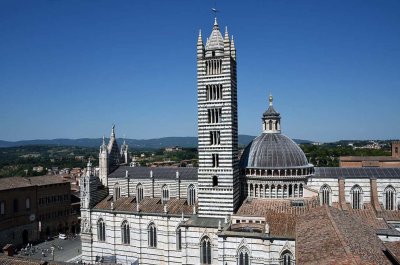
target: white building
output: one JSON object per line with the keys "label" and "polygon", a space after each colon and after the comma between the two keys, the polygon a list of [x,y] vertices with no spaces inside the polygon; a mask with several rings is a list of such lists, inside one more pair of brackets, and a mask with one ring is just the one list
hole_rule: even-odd
{"label": "white building", "polygon": [[[81,188],[82,204],[82,260],[87,263],[150,264],[219,264],[223,265],[288,264],[333,264],[331,256],[337,261],[343,259],[343,264],[355,264],[359,261],[371,264],[388,264],[385,241],[396,241],[400,239],[400,234],[395,228],[400,222],[399,204],[400,188],[400,169],[390,168],[316,168],[308,162],[302,150],[289,138],[281,134],[281,116],[274,108],[272,95],[269,100],[269,107],[262,117],[262,134],[252,141],[238,161],[238,138],[236,67],[236,48],[226,29],[223,38],[216,19],[211,34],[205,46],[200,32],[197,44],[199,168],[151,168],[121,165],[128,162],[126,145],[119,151],[113,128],[108,147],[104,142],[100,149],[99,177],[93,173],[90,161],[82,182]],[[369,249],[353,242],[361,233],[369,239]],[[314,238],[325,231],[331,233],[329,237]]]}

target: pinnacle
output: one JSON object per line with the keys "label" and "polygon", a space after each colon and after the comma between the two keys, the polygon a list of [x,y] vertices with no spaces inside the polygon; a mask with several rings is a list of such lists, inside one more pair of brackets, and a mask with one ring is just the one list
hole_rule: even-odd
{"label": "pinnacle", "polygon": [[229,35],[227,25],[225,28],[225,34],[224,39],[229,41]]}

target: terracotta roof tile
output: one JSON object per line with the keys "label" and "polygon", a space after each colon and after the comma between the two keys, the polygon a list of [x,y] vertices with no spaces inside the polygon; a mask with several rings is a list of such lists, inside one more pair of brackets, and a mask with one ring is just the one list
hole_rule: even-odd
{"label": "terracotta roof tile", "polygon": [[386,257],[383,251],[385,248],[383,244],[376,234],[376,231],[371,226],[364,224],[363,219],[356,215],[350,211],[343,211],[330,207],[323,206],[309,211],[306,215],[300,216],[297,223],[296,230],[296,258],[299,264],[391,264]]}
{"label": "terracotta roof tile", "polygon": [[397,262],[400,263],[400,241],[395,241],[397,242],[386,242],[384,243],[388,250],[388,251]]}
{"label": "terracotta roof tile", "polygon": [[52,175],[44,175],[46,176],[26,177],[14,177],[0,178],[0,190],[4,190],[20,188],[34,186],[46,185],[51,184],[64,183],[63,179],[61,177]]}
{"label": "terracotta roof tile", "polygon": [[287,200],[274,200],[256,199],[252,199],[244,202],[237,212],[237,215],[244,216],[261,216],[265,217],[267,222],[269,226],[271,236],[295,238],[295,231],[296,221],[299,216],[309,211],[308,210],[317,206],[319,202],[315,200],[305,201],[305,207],[295,207],[291,205],[291,201]]}
{"label": "terracotta roof tile", "polygon": [[[188,204],[186,199],[182,199],[172,198],[165,204],[162,205],[161,198],[144,198],[139,204],[139,208],[140,212],[149,213],[164,213],[164,206],[166,205],[168,213],[178,215],[183,213],[186,214],[193,214],[193,206]],[[113,196],[109,195],[95,206],[94,209],[105,210],[111,210],[111,202],[112,203],[115,211],[133,212],[137,213],[137,206],[136,197],[133,196],[129,197],[121,197],[114,202],[112,197]]]}

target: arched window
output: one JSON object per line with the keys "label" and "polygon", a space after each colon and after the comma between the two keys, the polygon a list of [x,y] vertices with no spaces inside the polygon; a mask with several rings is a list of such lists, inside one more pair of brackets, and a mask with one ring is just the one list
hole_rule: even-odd
{"label": "arched window", "polygon": [[330,206],[331,204],[331,188],[326,184],[325,184],[321,187],[320,192],[320,200],[322,205],[326,205]]}
{"label": "arched window", "polygon": [[194,205],[196,202],[196,190],[194,185],[192,183],[190,186],[189,184],[188,191],[188,201],[189,205]]}
{"label": "arched window", "polygon": [[288,250],[285,250],[281,255],[280,261],[280,265],[290,265],[294,264],[294,261],[292,253]]}
{"label": "arched window", "polygon": [[144,195],[143,188],[142,184],[139,183],[137,186],[136,190],[137,196],[137,200],[138,204],[142,199],[143,201]]}
{"label": "arched window", "polygon": [[213,186],[214,187],[218,186],[218,177],[217,176],[213,176],[212,178]]}
{"label": "arched window", "polygon": [[383,198],[386,211],[387,210],[395,210],[396,200],[396,194],[395,189],[391,186],[390,185],[386,187],[384,191],[384,195]]}
{"label": "arched window", "polygon": [[269,130],[272,130],[272,120],[269,120],[268,124],[269,122]]}
{"label": "arched window", "polygon": [[125,244],[130,244],[130,232],[129,223],[126,221],[124,221],[121,226],[121,233],[122,243]]}
{"label": "arched window", "polygon": [[114,184],[114,196],[115,200],[119,199],[120,197],[120,187],[118,183]]}
{"label": "arched window", "polygon": [[97,227],[98,241],[105,241],[105,223],[103,219],[99,219],[97,223]]}
{"label": "arched window", "polygon": [[176,248],[177,250],[181,250],[182,246],[181,238],[182,239],[181,233],[181,229],[179,226],[176,231]]}
{"label": "arched window", "polygon": [[26,198],[25,202],[26,210],[30,210],[31,206],[30,199],[29,197],[27,198]]}
{"label": "arched window", "polygon": [[168,202],[169,198],[169,189],[167,185],[164,185],[162,188],[162,203],[164,204]]}
{"label": "arched window", "polygon": [[238,260],[237,264],[240,265],[250,265],[250,263],[249,252],[247,248],[243,247],[238,251]]}
{"label": "arched window", "polygon": [[206,236],[202,238],[200,245],[200,263],[203,264],[211,264],[212,262],[211,243],[210,239]]}
{"label": "arched window", "polygon": [[151,247],[157,247],[157,231],[156,227],[154,223],[150,223],[148,227],[148,246]]}
{"label": "arched window", "polygon": [[354,209],[362,209],[363,202],[362,201],[362,190],[360,186],[356,185],[351,189],[350,194],[351,194],[351,198],[352,208]]}

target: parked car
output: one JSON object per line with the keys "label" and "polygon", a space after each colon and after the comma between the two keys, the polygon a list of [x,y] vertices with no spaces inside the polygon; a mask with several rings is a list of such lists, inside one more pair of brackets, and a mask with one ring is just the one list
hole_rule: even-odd
{"label": "parked car", "polygon": [[64,234],[60,233],[58,237],[59,239],[63,239],[63,240],[67,239],[67,236]]}

